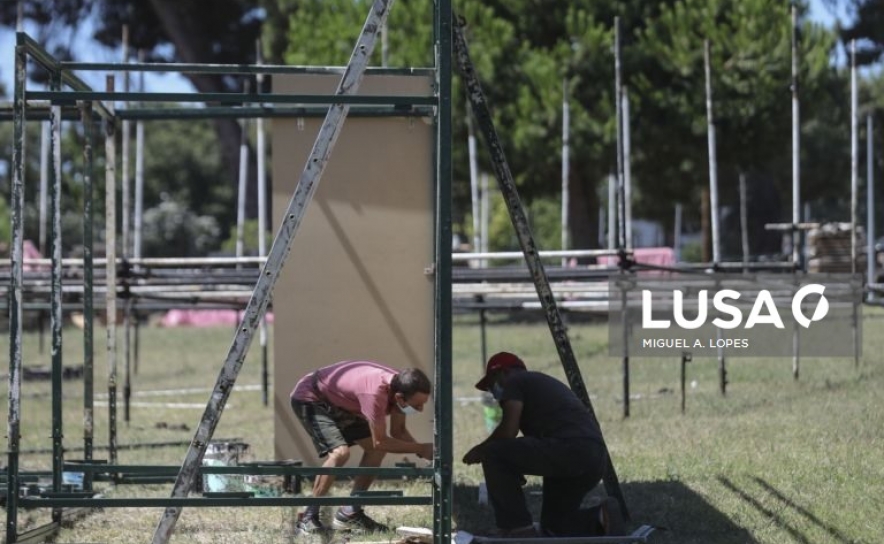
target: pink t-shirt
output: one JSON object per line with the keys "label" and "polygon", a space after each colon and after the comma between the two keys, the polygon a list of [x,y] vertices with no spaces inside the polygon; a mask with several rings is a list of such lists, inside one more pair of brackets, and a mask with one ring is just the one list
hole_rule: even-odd
{"label": "pink t-shirt", "polygon": [[389,393],[389,385],[392,378],[398,371],[381,364],[369,361],[343,361],[317,370],[318,378],[317,386],[324,399],[318,398],[313,389],[313,377],[312,373],[305,376],[298,382],[291,393],[291,397],[302,402],[314,402],[325,399],[332,404],[345,410],[359,415],[368,421],[379,421],[391,412],[392,404]]}

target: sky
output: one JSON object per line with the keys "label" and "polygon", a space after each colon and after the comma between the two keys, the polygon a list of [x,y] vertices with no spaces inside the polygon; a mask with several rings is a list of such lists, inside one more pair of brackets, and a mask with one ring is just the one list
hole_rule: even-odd
{"label": "sky", "polygon": [[[121,62],[121,51],[97,46],[88,39],[92,35],[91,23],[87,21],[78,31],[74,46],[78,60],[86,62]],[[7,90],[7,94],[11,94],[13,86],[13,73],[15,33],[12,29],[0,26],[0,79]],[[145,73],[145,84],[147,92],[192,92],[193,88],[183,76],[176,74]],[[838,6],[834,11],[826,5],[825,0],[810,0],[810,18],[829,27],[838,19],[847,20],[846,0],[838,0]],[[77,74],[96,90],[104,88],[105,72],[81,72]],[[30,35],[37,35],[32,27]],[[118,78],[118,89],[122,88]],[[135,82],[130,84],[134,90]],[[27,24],[24,31],[29,31]],[[839,57],[838,62],[844,62]]]}

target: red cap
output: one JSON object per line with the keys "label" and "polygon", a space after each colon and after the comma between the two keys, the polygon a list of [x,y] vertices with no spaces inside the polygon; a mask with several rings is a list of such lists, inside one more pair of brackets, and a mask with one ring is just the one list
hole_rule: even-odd
{"label": "red cap", "polygon": [[508,352],[500,352],[490,357],[486,365],[485,376],[476,384],[476,388],[483,391],[488,391],[491,384],[491,375],[496,371],[503,369],[515,368],[526,369],[526,365],[520,358],[513,354]]}

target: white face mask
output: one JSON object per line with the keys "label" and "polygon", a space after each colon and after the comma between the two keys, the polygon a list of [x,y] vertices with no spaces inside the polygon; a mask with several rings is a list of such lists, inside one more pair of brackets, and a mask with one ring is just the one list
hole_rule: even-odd
{"label": "white face mask", "polygon": [[397,403],[397,406],[402,413],[406,415],[410,415],[413,414],[418,413],[418,410],[412,406],[406,403],[404,406]]}
{"label": "white face mask", "polygon": [[491,385],[490,391],[495,400],[500,401],[503,391],[503,387],[500,383],[496,382]]}

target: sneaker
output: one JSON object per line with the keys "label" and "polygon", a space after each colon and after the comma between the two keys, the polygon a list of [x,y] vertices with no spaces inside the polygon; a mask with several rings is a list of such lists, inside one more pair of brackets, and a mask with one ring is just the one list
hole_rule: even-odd
{"label": "sneaker", "polygon": [[338,509],[334,516],[332,527],[336,530],[348,530],[358,532],[388,532],[390,528],[377,522],[365,514],[364,511],[356,511],[350,514],[346,514],[343,510]]}
{"label": "sneaker", "polygon": [[315,535],[327,532],[327,529],[317,515],[308,515],[306,512],[298,513],[298,518],[295,527],[295,534],[301,536]]}
{"label": "sneaker", "polygon": [[607,497],[600,506],[601,523],[604,536],[626,536],[626,528],[619,503],[614,497]]}

